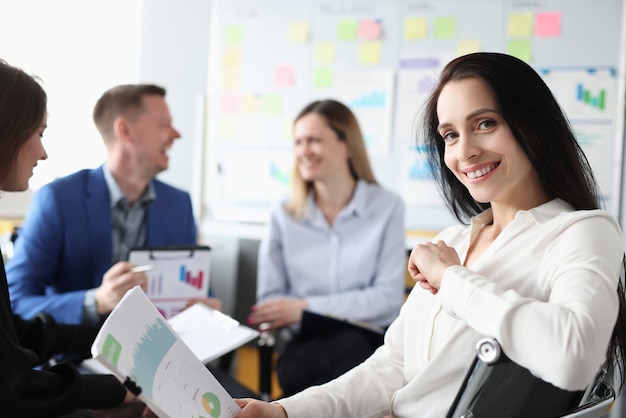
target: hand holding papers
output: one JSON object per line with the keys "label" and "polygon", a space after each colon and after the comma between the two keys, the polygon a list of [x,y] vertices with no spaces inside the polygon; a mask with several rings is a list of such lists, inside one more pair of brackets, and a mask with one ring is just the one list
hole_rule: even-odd
{"label": "hand holding papers", "polygon": [[167,322],[138,286],[127,292],[120,302],[105,321],[92,346],[92,356],[103,364],[122,382],[132,391],[136,389],[138,396],[159,417],[197,416],[222,417],[234,417],[239,410],[232,398]]}

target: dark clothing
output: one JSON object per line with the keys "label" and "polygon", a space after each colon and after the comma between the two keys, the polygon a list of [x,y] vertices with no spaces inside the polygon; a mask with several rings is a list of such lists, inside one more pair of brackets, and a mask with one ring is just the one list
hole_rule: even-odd
{"label": "dark clothing", "polygon": [[[70,347],[76,347],[81,350],[88,349],[96,331],[46,324],[40,319],[25,321],[12,314],[4,265],[0,259],[0,417],[49,417],[78,408],[98,409],[115,407],[123,402],[126,390],[113,375],[81,375],[72,364],[62,363],[45,370],[36,370],[32,368],[46,360],[50,353],[61,352]],[[51,330],[57,335],[46,334],[46,330]],[[21,340],[29,349],[22,347]]]}
{"label": "dark clothing", "polygon": [[284,396],[290,396],[308,387],[325,383],[341,375],[359,364],[369,357],[376,349],[378,345],[374,344],[364,333],[354,330],[342,329],[333,332],[329,332],[306,338],[301,338],[296,335],[284,348],[277,361],[277,377]]}

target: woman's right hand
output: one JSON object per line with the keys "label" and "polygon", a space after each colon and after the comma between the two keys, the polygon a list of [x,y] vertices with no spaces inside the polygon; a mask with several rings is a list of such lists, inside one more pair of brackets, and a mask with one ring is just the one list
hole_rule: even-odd
{"label": "woman's right hand", "polygon": [[298,323],[302,320],[302,311],[308,308],[308,302],[304,299],[282,298],[275,298],[252,306],[248,321],[249,325],[258,327],[262,324],[266,324],[264,330],[274,331],[293,324]]}
{"label": "woman's right hand", "polygon": [[233,399],[242,410],[234,417],[237,418],[289,418],[283,407],[279,403],[273,402],[271,403],[254,399],[244,398],[246,399]]}

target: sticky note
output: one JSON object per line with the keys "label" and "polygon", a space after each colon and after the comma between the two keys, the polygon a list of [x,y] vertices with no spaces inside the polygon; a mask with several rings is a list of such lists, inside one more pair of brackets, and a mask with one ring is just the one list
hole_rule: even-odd
{"label": "sticky note", "polygon": [[239,96],[234,94],[224,94],[221,98],[221,110],[223,114],[235,114],[239,112]]}
{"label": "sticky note", "polygon": [[409,18],[406,18],[404,24],[404,40],[410,40],[425,39],[427,36],[427,18],[423,17],[413,17]]}
{"label": "sticky note", "polygon": [[361,43],[359,53],[359,62],[362,64],[373,64],[380,63],[381,57],[381,43],[378,41],[369,41]]}
{"label": "sticky note", "polygon": [[533,15],[530,13],[519,13],[517,14],[512,14],[509,16],[508,29],[508,33],[509,37],[532,37],[533,19]]}
{"label": "sticky note", "polygon": [[357,39],[358,29],[358,21],[354,19],[345,19],[338,22],[337,32],[337,36],[338,40],[343,40],[341,41],[349,40],[353,40]]}
{"label": "sticky note", "polygon": [[358,38],[365,40],[377,40],[381,38],[382,31],[382,27],[379,21],[372,19],[363,19],[359,22],[358,31]]}
{"label": "sticky note", "polygon": [[482,50],[481,43],[479,40],[471,40],[462,40],[457,43],[457,56],[465,55],[470,53],[479,52]]}
{"label": "sticky note", "polygon": [[250,94],[243,96],[242,101],[242,113],[259,113],[261,106],[261,100],[259,96]]}
{"label": "sticky note", "polygon": [[456,35],[456,17],[436,17],[434,23],[434,39],[453,39]]}
{"label": "sticky note", "polygon": [[293,65],[277,65],[274,70],[274,85],[281,87],[289,87],[295,85],[295,73]]}
{"label": "sticky note", "polygon": [[314,51],[314,60],[315,64],[330,64],[334,63],[336,54],[336,46],[335,42],[319,42],[315,44]]}
{"label": "sticky note", "polygon": [[289,24],[288,31],[287,39],[288,43],[295,44],[307,43],[309,40],[309,35],[310,31],[309,28],[309,24],[305,22],[294,22]]}
{"label": "sticky note", "polygon": [[327,88],[333,86],[334,72],[333,68],[315,68],[314,73],[314,88]]}
{"label": "sticky note", "polygon": [[537,13],[535,17],[535,37],[556,37],[560,36],[561,32],[561,12],[547,12],[545,13]]}
{"label": "sticky note", "polygon": [[235,26],[229,26],[225,29],[225,33],[224,40],[225,45],[240,45],[243,37],[243,31],[241,27],[237,25]]}
{"label": "sticky note", "polygon": [[262,100],[262,104],[263,112],[267,114],[274,114],[272,115],[280,114],[282,110],[281,97],[275,94],[269,94],[263,96]]}
{"label": "sticky note", "polygon": [[223,139],[236,139],[239,135],[239,127],[238,118],[233,116],[225,116],[218,119],[218,127],[219,137]]}
{"label": "sticky note", "polygon": [[228,91],[239,90],[241,85],[241,75],[240,71],[236,70],[235,71],[231,70],[226,70],[222,75],[222,89]]}
{"label": "sticky note", "polygon": [[531,44],[530,39],[512,39],[508,41],[508,48],[507,53],[520,59],[526,62],[530,62],[531,58]]}
{"label": "sticky note", "polygon": [[236,68],[240,67],[241,63],[241,50],[237,48],[229,48],[224,51],[223,60],[224,67],[229,68]]}

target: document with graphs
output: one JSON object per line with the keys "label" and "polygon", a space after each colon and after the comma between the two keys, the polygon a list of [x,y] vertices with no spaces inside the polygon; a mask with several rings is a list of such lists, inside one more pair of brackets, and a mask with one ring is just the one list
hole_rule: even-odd
{"label": "document with graphs", "polygon": [[167,320],[182,311],[190,300],[207,297],[209,292],[211,260],[211,249],[207,246],[173,246],[169,247],[156,247],[134,248],[129,252],[129,261],[140,266],[150,266],[146,273],[148,280],[148,286],[146,293],[152,302]]}
{"label": "document with graphs", "polygon": [[100,362],[116,376],[130,391],[134,393],[160,418],[171,417],[234,417],[240,409],[233,399],[163,317],[140,287],[136,287],[128,291],[103,324],[91,348],[93,358]]}

